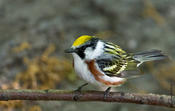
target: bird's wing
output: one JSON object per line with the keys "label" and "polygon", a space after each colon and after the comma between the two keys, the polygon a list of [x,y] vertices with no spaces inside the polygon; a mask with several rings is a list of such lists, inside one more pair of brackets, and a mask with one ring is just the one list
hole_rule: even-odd
{"label": "bird's wing", "polygon": [[96,59],[96,61],[98,65],[98,66],[105,74],[113,76],[114,75],[116,75],[120,73],[124,70],[125,70],[125,69],[127,65],[127,61],[125,60],[127,55],[125,51],[123,50],[118,46],[112,43],[107,42],[106,44],[105,42],[104,53],[104,54],[100,56]]}
{"label": "bird's wing", "polygon": [[122,72],[128,69],[130,70],[131,69],[136,69],[136,65],[137,65],[130,55],[129,55],[123,50],[118,46],[112,43],[109,43],[109,42],[105,44],[104,50],[104,54],[100,56],[97,59],[96,57],[96,62],[98,66],[101,70],[102,71],[107,75],[110,76],[121,76],[121,72]]}
{"label": "bird's wing", "polygon": [[125,70],[125,69],[127,65],[126,61],[124,60],[120,57],[110,54],[104,54],[102,55],[96,59],[96,62],[98,66],[101,70],[102,71],[106,74],[110,76],[114,76],[118,74],[124,70]]}

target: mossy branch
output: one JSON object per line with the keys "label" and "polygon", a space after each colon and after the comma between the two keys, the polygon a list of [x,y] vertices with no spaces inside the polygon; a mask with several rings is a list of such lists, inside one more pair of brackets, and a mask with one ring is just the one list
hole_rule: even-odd
{"label": "mossy branch", "polygon": [[[45,101],[53,100],[57,100],[62,101],[60,100],[67,101],[94,101],[113,102],[130,103],[143,104],[152,105],[169,107],[174,108],[175,108],[175,101],[174,96],[163,95],[151,94],[146,94],[132,93],[114,92],[110,92],[109,96],[106,98],[104,98],[104,92],[100,91],[83,91],[80,93],[74,91],[56,90],[51,90],[53,89],[47,90],[29,90],[26,89],[22,90],[0,90],[0,101],[17,100],[47,100]],[[75,98],[76,96],[76,100]]]}

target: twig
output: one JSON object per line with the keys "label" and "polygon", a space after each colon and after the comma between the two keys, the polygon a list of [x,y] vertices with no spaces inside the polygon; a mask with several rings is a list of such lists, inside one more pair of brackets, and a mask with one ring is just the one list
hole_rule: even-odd
{"label": "twig", "polygon": [[170,89],[171,101],[171,105],[173,105],[173,81],[171,79],[170,84]]}
{"label": "twig", "polygon": [[[82,91],[82,93],[80,93],[79,92],[77,101],[94,101],[113,102],[130,103],[143,104],[152,105],[169,107],[174,108],[175,108],[175,102],[171,102],[174,101],[174,95],[171,99],[171,95],[166,95],[148,94],[131,93],[115,92],[111,92],[108,97],[104,99],[104,92],[98,91]],[[70,101],[74,101],[74,96],[77,95],[77,92],[71,91],[58,90],[54,90],[50,89],[51,90],[0,90],[0,101],[17,100],[48,100],[46,101],[53,100],[59,100]]]}

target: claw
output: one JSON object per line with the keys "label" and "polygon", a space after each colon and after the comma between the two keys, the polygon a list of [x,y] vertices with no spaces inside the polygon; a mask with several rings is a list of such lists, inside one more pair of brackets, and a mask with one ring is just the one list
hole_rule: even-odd
{"label": "claw", "polygon": [[73,98],[74,101],[77,101],[79,98],[79,94],[80,94],[83,87],[89,84],[87,83],[84,84],[80,86],[74,91],[75,93],[74,97]]}
{"label": "claw", "polygon": [[106,100],[109,95],[111,88],[112,87],[109,87],[105,90],[104,95],[104,100],[105,98]]}

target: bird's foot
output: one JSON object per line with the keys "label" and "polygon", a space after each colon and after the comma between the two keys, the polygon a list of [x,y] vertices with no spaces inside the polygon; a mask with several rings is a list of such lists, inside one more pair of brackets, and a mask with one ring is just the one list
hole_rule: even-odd
{"label": "bird's foot", "polygon": [[104,95],[104,100],[105,98],[106,100],[109,95],[111,88],[112,87],[109,87],[105,90]]}
{"label": "bird's foot", "polygon": [[88,85],[88,83],[86,83],[80,86],[75,90],[74,89],[75,94],[73,98],[76,102],[78,99],[79,99],[81,91],[83,87]]}

